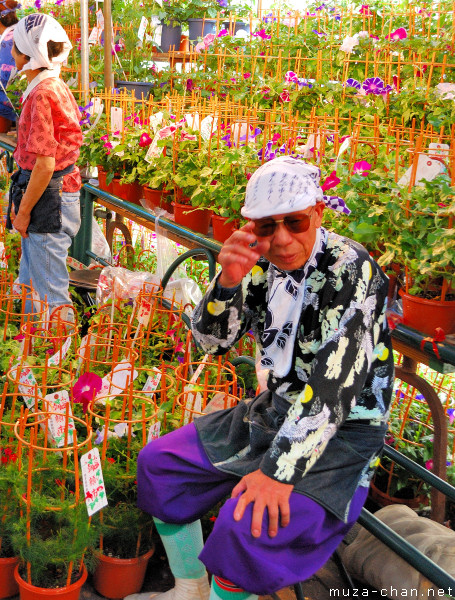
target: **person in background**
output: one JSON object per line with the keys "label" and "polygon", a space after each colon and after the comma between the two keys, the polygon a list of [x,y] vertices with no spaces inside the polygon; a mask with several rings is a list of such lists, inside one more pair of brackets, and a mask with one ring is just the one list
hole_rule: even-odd
{"label": "person in background", "polygon": [[22,237],[22,252],[18,282],[29,285],[31,281],[41,300],[47,300],[51,314],[56,307],[70,304],[69,291],[69,279],[66,263],[69,246],[80,225],[79,195],[81,180],[76,162],[83,139],[79,121],[81,117],[77,104],[68,86],[59,78],[60,68],[67,57],[72,46],[65,31],[53,17],[45,14],[31,14],[20,20],[14,30],[14,42],[12,54],[18,69],[26,74],[28,85],[23,95],[21,115],[18,124],[18,137],[14,157],[20,170],[13,174],[10,189],[11,219],[12,224]]}
{"label": "person in background", "polygon": [[11,53],[13,42],[13,36],[14,28],[18,21],[16,10],[22,6],[14,0],[0,0],[0,118],[0,133],[7,132],[16,120],[16,114],[6,94],[6,89],[9,81],[16,71],[15,63]]}
{"label": "person in background", "polygon": [[[241,401],[235,407],[199,416],[195,421],[148,444],[138,456],[138,506],[153,516],[175,578],[175,587],[154,600],[253,600],[309,578],[324,565],[360,514],[385,437],[394,376],[392,347],[385,313],[388,289],[388,279],[362,246],[321,227],[324,207],[349,212],[341,198],[324,196],[317,167],[286,155],[266,162],[249,178],[242,215],[250,221],[230,236],[217,256],[221,269],[191,317],[193,334],[206,353],[224,354],[246,333],[252,329],[261,354],[261,368],[268,370],[267,389],[251,400]],[[211,533],[203,545],[200,518],[227,496]],[[145,593],[128,596],[128,600],[152,597]],[[208,586],[206,568],[212,575],[212,587]]]}

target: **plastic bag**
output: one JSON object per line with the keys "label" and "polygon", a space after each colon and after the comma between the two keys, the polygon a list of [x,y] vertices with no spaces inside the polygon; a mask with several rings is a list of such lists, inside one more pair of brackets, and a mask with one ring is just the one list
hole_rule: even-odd
{"label": "plastic bag", "polygon": [[[187,278],[178,278],[180,279],[173,280],[168,283],[164,292],[164,296],[170,299],[174,298],[176,302],[180,303],[184,306],[188,304],[196,305],[200,302],[203,296],[201,291],[197,284],[194,280]],[[193,309],[187,305],[185,312],[191,314]]]}
{"label": "plastic bag", "polygon": [[[94,254],[99,257],[111,263],[112,257],[111,252],[109,246],[105,237],[102,231],[95,218],[92,216],[92,238],[91,249]],[[96,261],[92,261],[93,264],[97,264]]]}
{"label": "plastic bag", "polygon": [[[160,227],[159,220],[160,217],[168,217],[166,211],[162,209],[157,209],[155,213],[157,217],[155,224],[155,229],[157,245],[157,265],[156,274],[162,279],[167,270],[178,257],[179,255],[178,251],[174,243],[167,238],[166,230],[162,227]],[[186,277],[186,268],[182,263],[173,274],[176,279]]]}
{"label": "plastic bag", "polygon": [[[159,286],[161,280],[157,274],[141,271],[131,271],[122,267],[107,266],[102,269],[98,280],[96,299],[98,304],[103,304],[115,297],[116,300],[134,300],[140,291],[149,283]],[[164,293],[164,297],[180,304],[184,306],[188,304],[197,304],[202,298],[202,293],[195,281],[188,278],[180,278],[169,282]],[[191,314],[192,310],[191,306],[186,306],[186,312]]]}
{"label": "plastic bag", "polygon": [[107,266],[103,268],[99,276],[96,295],[97,304],[102,304],[113,298],[123,300],[134,300],[145,284],[149,282],[159,286],[160,281],[157,276],[149,272],[140,271],[134,272],[122,267]]}

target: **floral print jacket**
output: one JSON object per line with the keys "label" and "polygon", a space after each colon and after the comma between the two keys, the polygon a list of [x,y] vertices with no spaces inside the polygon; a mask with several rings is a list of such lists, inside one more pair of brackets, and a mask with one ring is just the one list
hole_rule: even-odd
{"label": "floral print jacket", "polygon": [[[261,470],[270,477],[294,485],[308,473],[323,454],[329,442],[342,429],[350,430],[364,426],[385,432],[394,373],[391,342],[385,313],[388,287],[388,279],[362,246],[353,241],[322,229],[321,250],[317,255],[315,265],[306,275],[305,290],[291,367],[287,375],[278,379],[270,369],[267,386],[271,392],[286,400],[288,409],[260,463]],[[214,280],[193,315],[193,333],[205,351],[214,354],[224,354],[245,333],[251,329],[260,347],[263,340],[270,282],[276,268],[262,257],[239,287],[229,290],[221,287]],[[368,461],[362,475],[368,480],[372,473],[373,464]]]}

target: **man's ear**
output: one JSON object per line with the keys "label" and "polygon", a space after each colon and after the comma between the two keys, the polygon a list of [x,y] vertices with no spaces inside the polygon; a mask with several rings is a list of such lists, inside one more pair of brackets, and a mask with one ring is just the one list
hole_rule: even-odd
{"label": "man's ear", "polygon": [[316,227],[320,227],[322,223],[322,220],[323,212],[325,208],[325,203],[323,202],[317,202],[314,209],[314,213],[315,223]]}

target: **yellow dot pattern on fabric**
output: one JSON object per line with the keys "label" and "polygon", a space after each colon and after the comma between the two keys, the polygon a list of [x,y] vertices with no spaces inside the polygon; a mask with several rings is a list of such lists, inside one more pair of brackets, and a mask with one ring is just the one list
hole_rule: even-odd
{"label": "yellow dot pattern on fabric", "polygon": [[225,307],[225,303],[220,301],[214,301],[212,302],[208,302],[207,306],[207,310],[210,314],[215,316],[219,315],[223,311]]}
{"label": "yellow dot pattern on fabric", "polygon": [[252,268],[251,274],[252,273],[253,276],[258,275],[264,274],[262,273],[264,272],[263,270],[260,266],[256,265]]}
{"label": "yellow dot pattern on fabric", "polygon": [[310,385],[306,385],[304,392],[303,401],[303,403],[305,403],[311,400],[313,396],[313,390],[311,386]]}
{"label": "yellow dot pattern on fabric", "polygon": [[379,360],[383,361],[387,360],[387,359],[389,355],[389,350],[388,348],[384,348],[384,349],[380,355],[378,357]]}
{"label": "yellow dot pattern on fabric", "polygon": [[368,263],[369,267],[369,279],[371,279],[373,274],[372,270],[372,266],[371,263]]}
{"label": "yellow dot pattern on fabric", "polygon": [[370,462],[370,467],[374,468],[378,466],[380,462],[380,458],[379,457],[375,457],[377,458]]}

